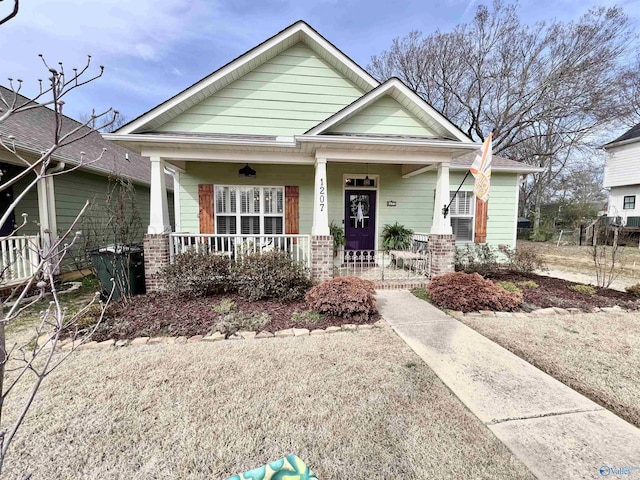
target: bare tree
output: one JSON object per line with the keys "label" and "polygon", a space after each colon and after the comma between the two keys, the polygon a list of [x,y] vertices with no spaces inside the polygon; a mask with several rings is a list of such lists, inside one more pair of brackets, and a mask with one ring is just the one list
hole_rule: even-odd
{"label": "bare tree", "polygon": [[96,114],[95,110],[88,114],[81,114],[78,119],[81,123],[86,123],[89,127],[94,129],[102,133],[113,133],[121,127],[129,122],[129,118],[121,113],[119,113],[115,120],[111,123],[109,125],[103,126],[98,125],[96,121]]}
{"label": "bare tree", "polygon": [[[0,475],[9,448],[27,413],[44,379],[67,358],[80,345],[88,340],[102,318],[107,305],[100,303],[98,319],[93,329],[79,331],[77,323],[98,300],[97,296],[77,313],[72,314],[62,307],[56,285],[56,273],[66,255],[78,241],[80,233],[76,231],[80,218],[88,207],[88,201],[68,230],[57,235],[53,232],[46,232],[42,242],[33,242],[25,249],[17,249],[2,259],[3,267],[0,273],[0,284],[7,280],[8,274],[18,261],[27,262],[32,273],[25,284],[15,288],[12,294],[1,304],[0,335],[0,430]],[[92,72],[90,56],[82,68],[74,69],[69,76],[60,62],[54,69],[40,56],[49,76],[46,83],[40,80],[37,94],[30,97],[21,96],[22,80],[9,79],[9,89],[0,89],[0,126],[32,109],[48,107],[53,111],[50,145],[36,156],[24,154],[19,140],[10,135],[0,135],[0,147],[11,154],[15,162],[22,166],[22,171],[12,178],[0,183],[0,192],[25,179],[27,186],[20,192],[0,218],[0,228],[9,221],[10,215],[29,190],[48,177],[64,174],[98,160],[102,154],[95,158],[86,158],[82,152],[72,166],[63,170],[53,171],[50,167],[58,150],[83,138],[94,131],[88,127],[89,121],[104,127],[110,125],[117,117],[117,112],[110,109],[98,114],[92,114],[90,120],[81,124],[69,123],[63,114],[64,100],[70,92],[100,78],[104,70],[101,65],[96,73]],[[43,298],[50,298],[49,306],[40,314],[40,321],[34,331],[37,341],[33,343],[8,345],[4,328]],[[2,414],[6,399],[18,382],[31,382],[30,392],[15,421],[8,426]],[[70,348],[63,353],[56,352],[56,348],[62,336],[69,334],[73,337]],[[26,217],[22,224],[15,227],[9,238],[15,236],[26,224]]]}
{"label": "bare tree", "polygon": [[405,37],[395,39],[389,49],[371,59],[370,71],[382,80],[396,75],[451,120],[473,139],[482,141],[490,131],[494,131],[494,152],[544,168],[544,172],[531,177],[528,200],[539,220],[539,207],[552,183],[578,152],[597,143],[596,135],[627,120],[633,113],[633,106],[621,93],[631,96],[640,79],[640,71],[631,65],[632,49],[637,47],[630,21],[621,8],[594,8],[575,22],[564,23],[557,21],[540,22],[530,26],[521,22],[516,7],[496,0],[491,9],[480,5],[472,22],[455,27],[450,33],[440,31],[424,36],[419,32],[412,32]]}

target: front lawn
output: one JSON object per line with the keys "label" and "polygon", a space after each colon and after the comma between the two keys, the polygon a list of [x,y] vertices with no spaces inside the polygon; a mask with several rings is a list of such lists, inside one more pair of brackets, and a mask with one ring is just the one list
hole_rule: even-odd
{"label": "front lawn", "polygon": [[524,318],[506,317],[466,317],[460,318],[464,323],[542,370],[633,424],[640,427],[640,345],[640,313],[628,313],[588,314],[544,316]]}
{"label": "front lawn", "polygon": [[[370,331],[297,338],[116,348],[78,351],[46,380],[5,463],[7,478],[23,478],[29,471],[37,478],[224,478],[295,452],[321,479],[420,478],[533,478],[524,466],[457,399],[410,349],[387,328]],[[6,404],[6,421],[13,419],[28,387],[23,383]]]}

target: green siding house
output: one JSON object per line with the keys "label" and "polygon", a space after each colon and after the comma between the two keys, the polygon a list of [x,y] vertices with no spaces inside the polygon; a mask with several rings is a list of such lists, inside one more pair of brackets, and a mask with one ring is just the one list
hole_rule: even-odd
{"label": "green siding house", "polygon": [[[187,247],[203,245],[233,255],[231,246],[241,241],[255,249],[283,248],[307,262],[315,279],[333,276],[346,264],[361,264],[363,256],[371,260],[367,266],[380,270],[383,226],[397,222],[412,230],[428,248],[429,275],[451,270],[455,245],[478,240],[513,246],[516,240],[517,207],[520,176],[536,170],[523,164],[494,156],[491,195],[486,218],[476,219],[472,179],[466,180],[447,217],[442,212],[471,164],[475,152],[481,147],[396,78],[380,83],[303,21],[299,21],[111,134],[104,137],[151,159],[151,205],[146,248],[157,253],[147,266],[147,280],[153,290],[163,260]],[[168,223],[169,206],[162,171],[168,165],[175,173],[176,216],[174,232]],[[345,254],[334,255],[329,228],[331,223],[344,228],[346,236]]]}
{"label": "green siding house", "polygon": [[[140,228],[139,236],[130,240],[140,242],[150,218],[150,162],[135,153],[106,140],[97,132],[86,128],[78,133],[83,137],[56,150],[47,167],[49,174],[30,187],[36,176],[30,173],[2,191],[0,198],[0,214],[4,215],[15,199],[21,198],[0,230],[0,264],[3,274],[0,278],[0,285],[18,283],[30,277],[37,262],[36,246],[54,244],[58,237],[73,227],[74,231],[82,231],[88,225],[105,225],[108,214],[105,210],[108,195],[113,186],[108,179],[118,177],[131,181],[134,193],[131,197],[144,228]],[[15,153],[0,147],[0,162],[1,180],[5,182],[17,176],[40,157],[40,153],[52,147],[55,124],[54,112],[44,106],[14,114],[0,124],[0,137],[5,145],[16,149]],[[64,276],[87,266],[81,249],[85,246],[86,230],[77,241],[75,249],[63,259],[60,270]],[[81,123],[63,116],[61,129],[62,135],[79,127]],[[6,99],[13,99],[15,93],[0,86],[0,94]],[[76,219],[88,200],[91,206],[74,227]],[[17,95],[18,104],[29,102],[25,96]],[[172,198],[172,184],[170,179],[169,198]]]}

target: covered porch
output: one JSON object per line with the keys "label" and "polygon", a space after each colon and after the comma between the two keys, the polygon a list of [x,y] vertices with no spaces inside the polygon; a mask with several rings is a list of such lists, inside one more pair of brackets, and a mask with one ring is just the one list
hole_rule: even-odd
{"label": "covered porch", "polygon": [[[426,282],[430,276],[452,270],[455,247],[450,218],[444,217],[443,208],[449,202],[452,185],[463,177],[464,168],[452,164],[452,157],[469,151],[470,147],[451,142],[410,142],[398,140],[384,143],[343,139],[342,145],[328,145],[319,139],[311,145],[296,138],[287,151],[282,148],[282,140],[277,139],[279,150],[253,145],[233,150],[226,148],[170,149],[165,146],[143,149],[142,154],[149,157],[152,165],[150,219],[146,244],[147,278],[153,289],[155,273],[178,253],[193,249],[224,255],[234,259],[242,252],[284,251],[308,268],[313,278],[319,281],[339,275],[356,275],[376,281],[383,285],[393,283],[405,285]],[[400,223],[415,232],[404,253],[382,246],[382,231],[386,224]],[[164,173],[166,168],[172,172],[175,183],[175,231],[171,231]],[[344,230],[344,246],[334,247],[330,226]],[[290,151],[295,144],[296,153]]]}

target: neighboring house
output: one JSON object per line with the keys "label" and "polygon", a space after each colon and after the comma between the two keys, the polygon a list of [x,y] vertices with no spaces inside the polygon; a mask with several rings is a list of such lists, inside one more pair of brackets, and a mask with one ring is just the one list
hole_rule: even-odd
{"label": "neighboring house", "polygon": [[[162,252],[167,248],[167,203],[160,173],[165,164],[176,170],[176,233],[172,235],[170,254],[185,243],[208,241],[212,249],[225,250],[228,236],[252,235],[267,241],[274,235],[291,236],[297,246],[309,236],[311,253],[305,257],[316,279],[331,276],[331,262],[318,260],[330,250],[329,223],[344,226],[347,252],[373,252],[380,249],[383,225],[396,222],[430,236],[429,245],[442,259],[433,258],[433,273],[452,268],[454,235],[458,243],[480,241],[514,246],[516,240],[519,175],[538,170],[517,162],[495,157],[488,214],[477,214],[471,175],[453,203],[448,218],[441,213],[472,163],[473,153],[481,147],[395,77],[381,84],[305,22],[299,21],[106,137],[152,160],[152,199],[148,249]],[[150,265],[148,281],[158,268]]]}
{"label": "neighboring house", "polygon": [[[32,188],[26,189],[35,179],[35,175],[29,174],[3,191],[0,197],[0,213],[4,214],[15,198],[25,193],[0,233],[1,265],[17,262],[3,278],[3,283],[16,283],[29,276],[30,270],[26,256],[27,242],[40,241],[51,241],[70,228],[87,200],[96,204],[98,208],[91,208],[74,230],[81,231],[85,222],[104,223],[106,214],[104,208],[109,188],[109,177],[118,175],[128,179],[134,184],[138,212],[144,225],[136,241],[141,241],[149,219],[149,203],[150,169],[149,162],[133,152],[103,139],[100,133],[84,128],[81,133],[90,133],[77,141],[59,149],[53,155],[48,171],[58,173],[41,180]],[[51,147],[55,125],[55,113],[47,107],[41,107],[14,114],[0,124],[0,138],[7,144],[14,144],[19,154],[32,163],[39,157],[41,152]],[[0,166],[3,183],[25,170],[25,164],[12,153],[0,146]],[[82,124],[67,117],[63,117],[62,133],[66,133]],[[63,265],[63,272],[68,272],[84,265],[67,256]],[[0,85],[1,92],[5,98],[12,99],[14,93]],[[23,214],[27,214],[27,223],[8,239],[15,227],[23,223]],[[21,95],[18,101],[23,103],[29,100]],[[85,245],[81,238],[77,246]],[[81,157],[85,160],[78,169]],[[17,260],[24,256],[22,265]]]}
{"label": "neighboring house", "polygon": [[612,217],[621,217],[624,225],[630,228],[640,228],[640,123],[603,147],[606,153],[606,158],[603,187],[609,189],[609,206],[607,214]]}

